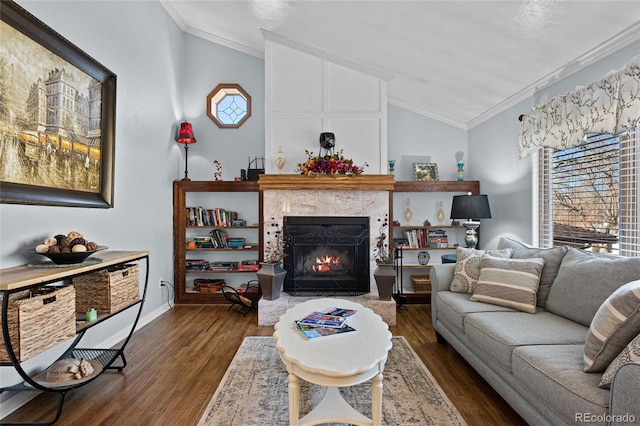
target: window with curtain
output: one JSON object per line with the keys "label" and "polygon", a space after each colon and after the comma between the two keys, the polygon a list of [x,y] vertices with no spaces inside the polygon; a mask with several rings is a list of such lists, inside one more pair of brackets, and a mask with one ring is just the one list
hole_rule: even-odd
{"label": "window with curtain", "polygon": [[640,256],[640,219],[638,209],[640,197],[640,132],[637,128],[617,136],[607,135],[589,135],[586,143],[565,149],[541,148],[538,164],[539,200],[539,245],[543,247],[564,245],[586,250],[628,256]]}

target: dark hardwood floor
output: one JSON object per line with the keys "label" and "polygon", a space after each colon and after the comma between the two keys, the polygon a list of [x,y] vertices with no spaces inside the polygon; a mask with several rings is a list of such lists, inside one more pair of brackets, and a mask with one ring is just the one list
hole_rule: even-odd
{"label": "dark hardwood floor", "polygon": [[[89,384],[67,394],[59,425],[196,425],[242,340],[246,336],[270,336],[274,327],[257,327],[257,314],[253,312],[244,317],[238,312],[227,312],[227,306],[177,306],[135,333],[126,351],[128,365],[122,373],[107,372]],[[436,342],[432,326],[429,305],[409,305],[398,310],[396,326],[390,328],[394,336],[405,336],[469,425],[522,425],[526,424],[449,345],[441,345]],[[45,421],[54,417],[57,397],[51,394],[42,394],[15,412],[4,418],[4,422]]]}

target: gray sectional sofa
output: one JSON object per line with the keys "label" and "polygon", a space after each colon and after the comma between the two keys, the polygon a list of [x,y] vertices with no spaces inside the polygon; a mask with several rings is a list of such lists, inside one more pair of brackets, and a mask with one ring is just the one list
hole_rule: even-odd
{"label": "gray sectional sofa", "polygon": [[[432,293],[432,319],[439,343],[448,343],[458,351],[468,362],[530,425],[595,424],[640,424],[640,362],[628,363],[611,373],[607,368],[607,373],[614,377],[610,389],[602,387],[603,371],[614,357],[632,340],[637,342],[640,332],[640,292],[638,300],[632,299],[629,318],[616,326],[617,331],[598,354],[596,372],[585,372],[585,342],[594,340],[590,326],[597,314],[599,323],[606,314],[601,307],[612,295],[632,286],[637,290],[640,277],[640,259],[597,255],[570,248],[536,249],[502,237],[498,248],[507,251],[510,259],[545,259],[533,300],[534,314],[523,312],[519,305],[501,304],[500,296],[477,300],[473,293],[451,291],[452,283],[460,271],[454,264],[435,265],[431,271]],[[491,280],[489,267],[482,269],[483,263],[476,266],[480,274],[475,291]],[[458,260],[464,249],[458,249]],[[621,338],[618,333],[621,329],[625,333]],[[524,276],[530,273],[519,271]]]}

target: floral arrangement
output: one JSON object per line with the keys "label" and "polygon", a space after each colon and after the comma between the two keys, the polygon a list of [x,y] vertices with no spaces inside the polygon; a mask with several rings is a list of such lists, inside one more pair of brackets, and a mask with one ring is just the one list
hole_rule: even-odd
{"label": "floral arrangement", "polygon": [[376,240],[376,246],[373,251],[374,258],[377,264],[392,264],[394,259],[393,258],[393,251],[387,242],[387,231],[389,223],[387,214],[386,213],[383,219],[378,219],[378,222],[380,222],[379,230],[379,234]]}
{"label": "floral arrangement", "polygon": [[298,163],[297,166],[300,173],[304,175],[345,175],[356,176],[362,174],[366,163],[361,167],[353,164],[353,160],[344,158],[342,149],[335,154],[322,156],[313,156],[313,152],[305,150],[305,154],[309,157],[304,163]]}
{"label": "floral arrangement", "polygon": [[274,229],[272,230],[266,230],[266,236],[267,240],[264,246],[264,263],[280,263],[284,259],[286,246],[284,241],[282,229],[280,227],[279,223],[272,217],[270,223],[266,224]]}

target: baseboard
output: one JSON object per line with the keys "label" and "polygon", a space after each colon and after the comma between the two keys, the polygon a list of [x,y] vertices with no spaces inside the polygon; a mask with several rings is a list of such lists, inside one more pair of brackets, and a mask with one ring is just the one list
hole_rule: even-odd
{"label": "baseboard", "polygon": [[[0,402],[0,419],[10,414],[20,408],[38,395],[41,392],[27,391],[22,392],[15,392],[5,400]],[[136,331],[150,323],[164,313],[171,309],[170,304],[165,304],[139,319],[136,329]],[[128,330],[122,330],[95,346],[98,347],[112,347],[127,337],[128,333]]]}

